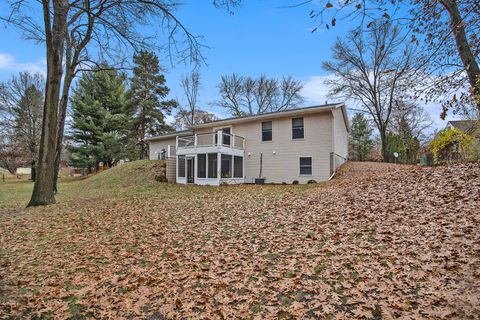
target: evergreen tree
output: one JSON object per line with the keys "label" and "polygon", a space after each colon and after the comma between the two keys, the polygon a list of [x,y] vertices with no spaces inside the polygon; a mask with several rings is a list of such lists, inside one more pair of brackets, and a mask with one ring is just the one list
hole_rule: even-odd
{"label": "evergreen tree", "polygon": [[132,157],[131,121],[129,119],[126,101],[125,82],[125,75],[113,70],[104,70],[84,73],[71,99],[73,112],[70,139],[74,143],[67,148],[72,154],[70,162],[74,167],[86,168],[90,170],[92,168],[98,169],[101,161],[105,166],[110,167],[120,160]]}
{"label": "evergreen tree", "polygon": [[349,136],[350,157],[355,160],[364,161],[372,148],[374,144],[374,142],[371,137],[373,129],[369,125],[368,119],[361,113],[356,113],[352,119],[350,137]]}
{"label": "evergreen tree", "polygon": [[176,100],[162,100],[169,94],[169,88],[165,85],[166,81],[165,77],[161,73],[158,57],[152,52],[145,51],[141,51],[133,56],[133,60],[135,65],[128,95],[128,102],[132,115],[134,128],[141,147],[140,154],[140,158],[144,157],[148,151],[143,141],[146,135],[154,135],[174,130],[173,128],[165,123],[165,115],[170,115],[172,110],[177,106]]}

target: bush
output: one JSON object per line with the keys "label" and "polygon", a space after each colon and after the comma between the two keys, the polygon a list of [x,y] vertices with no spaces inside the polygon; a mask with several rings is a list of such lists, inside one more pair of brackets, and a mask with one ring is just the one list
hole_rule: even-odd
{"label": "bush", "polygon": [[316,180],[310,179],[312,180],[308,180],[307,184],[316,184],[317,183]]}
{"label": "bush", "polygon": [[437,135],[434,140],[431,141],[430,145],[434,158],[435,162],[439,163],[463,160],[470,160],[474,154],[475,139],[471,136],[456,128],[449,128],[444,130]]}
{"label": "bush", "polygon": [[299,181],[297,180],[295,180],[291,183],[294,185],[300,184],[299,183]]}
{"label": "bush", "polygon": [[167,178],[166,178],[165,174],[159,174],[155,175],[154,179],[158,182],[168,182]]}

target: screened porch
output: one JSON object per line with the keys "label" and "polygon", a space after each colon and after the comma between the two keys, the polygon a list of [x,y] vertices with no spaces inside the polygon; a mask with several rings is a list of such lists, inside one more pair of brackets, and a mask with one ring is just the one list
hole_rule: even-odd
{"label": "screened porch", "polygon": [[199,153],[193,154],[177,155],[177,183],[187,184],[212,185],[244,183],[244,159],[243,154],[239,155],[222,153]]}

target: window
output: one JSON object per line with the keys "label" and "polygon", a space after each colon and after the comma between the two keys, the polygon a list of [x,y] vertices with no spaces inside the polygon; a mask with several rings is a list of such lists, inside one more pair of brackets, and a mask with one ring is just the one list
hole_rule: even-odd
{"label": "window", "polygon": [[185,156],[178,156],[178,162],[177,160],[178,166],[178,177],[185,177]]}
{"label": "window", "polygon": [[158,160],[165,160],[166,158],[166,151],[167,150],[163,149],[159,152],[158,153]]}
{"label": "window", "polygon": [[302,117],[300,118],[293,118],[292,121],[292,139],[303,139],[304,137],[304,118]]}
{"label": "window", "polygon": [[234,178],[242,178],[243,176],[243,157],[239,156],[234,156]]}
{"label": "window", "polygon": [[206,158],[206,154],[198,154],[197,157],[197,177],[200,178],[206,178],[206,165],[207,161]]}
{"label": "window", "polygon": [[266,122],[262,122],[262,141],[272,141],[272,121],[268,121]]}
{"label": "window", "polygon": [[221,178],[231,178],[232,176],[232,156],[230,155],[221,154]]}
{"label": "window", "polygon": [[212,154],[208,154],[208,178],[217,178],[217,153],[210,153]]}
{"label": "window", "polygon": [[312,173],[312,157],[300,157],[300,175],[311,175]]}

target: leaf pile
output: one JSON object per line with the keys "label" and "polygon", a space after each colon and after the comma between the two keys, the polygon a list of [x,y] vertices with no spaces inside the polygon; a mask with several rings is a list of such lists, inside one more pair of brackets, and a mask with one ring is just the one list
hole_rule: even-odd
{"label": "leaf pile", "polygon": [[17,214],[0,216],[0,318],[137,318],[153,319],[320,318],[342,319],[347,318],[474,318],[480,314],[480,162],[432,168],[371,163],[347,163],[334,180],[316,187],[294,186],[234,186],[214,188],[168,186],[143,196],[140,192],[124,198],[112,196],[87,200],[78,194],[58,205],[25,210]]}

